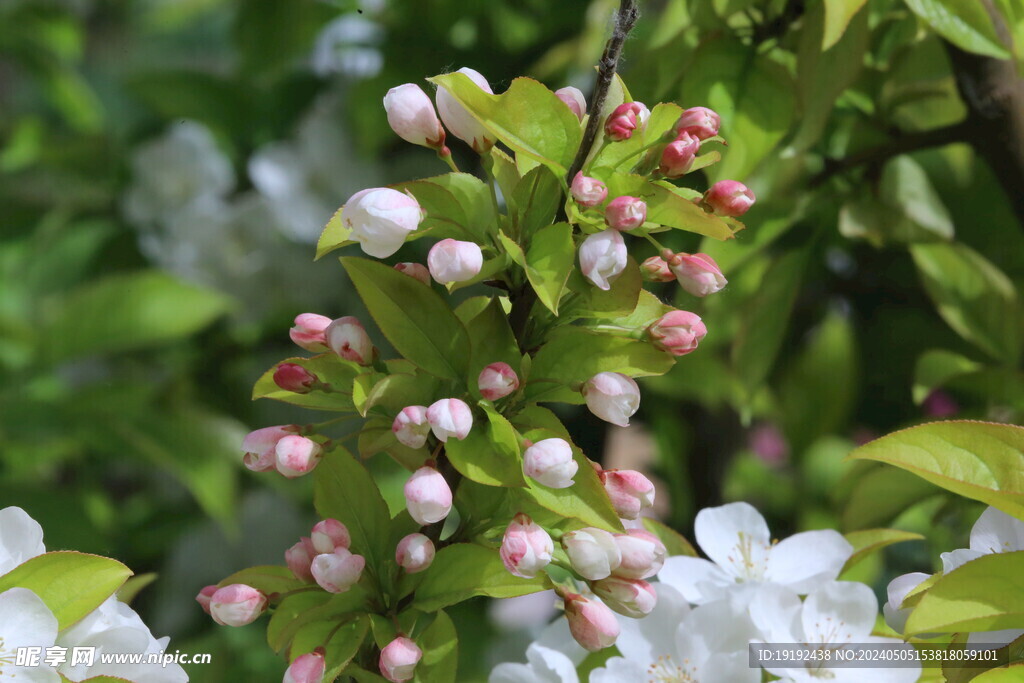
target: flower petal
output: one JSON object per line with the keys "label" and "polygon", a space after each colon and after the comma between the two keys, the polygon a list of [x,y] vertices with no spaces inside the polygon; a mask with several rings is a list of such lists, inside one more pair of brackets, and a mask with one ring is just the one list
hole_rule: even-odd
{"label": "flower petal", "polygon": [[17,566],[31,558],[46,553],[43,541],[43,531],[40,525],[21,508],[12,506],[0,510],[0,575],[7,573]]}
{"label": "flower petal", "polygon": [[941,553],[940,557],[943,567],[943,573],[947,574],[962,566],[968,562],[982,557],[985,553],[976,550],[968,549],[957,549],[952,551]]}
{"label": "flower petal", "polygon": [[819,530],[798,533],[780,542],[770,550],[765,575],[765,580],[789,586],[799,594],[806,594],[827,581],[835,580],[846,561],[853,552],[853,547],[842,535],[833,530]]}
{"label": "flower petal", "polygon": [[53,645],[57,635],[58,621],[43,601],[31,590],[24,588],[12,588],[0,594],[0,639],[6,651],[12,652],[21,647],[49,647]]}
{"label": "flower petal", "polygon": [[488,679],[488,683],[549,683],[540,678],[529,665],[518,663],[500,663],[491,672]]}
{"label": "flower petal", "polygon": [[970,549],[984,553],[998,553],[1024,550],[1024,522],[1020,521],[996,508],[989,507],[982,514],[973,527],[970,536]]}
{"label": "flower petal", "polygon": [[629,660],[647,663],[655,661],[659,656],[672,655],[676,652],[675,632],[680,623],[690,611],[686,598],[678,591],[662,582],[654,584],[658,597],[656,605],[653,611],[643,619],[634,619],[620,616],[618,620],[620,625],[620,634],[616,642],[616,646],[621,654]]}
{"label": "flower petal", "polygon": [[590,675],[589,683],[635,683],[646,680],[647,671],[645,666],[639,662],[630,660],[620,657],[612,657],[606,662],[604,667],[596,669]]}
{"label": "flower petal", "polygon": [[845,581],[841,582],[835,581],[825,584],[808,595],[803,608],[802,621],[806,642],[823,643],[865,642],[869,638],[877,616],[878,610],[877,600],[872,590],[864,584]]}
{"label": "flower petal", "polygon": [[702,509],[697,515],[695,522],[695,538],[706,555],[730,575],[744,579],[753,578],[760,579],[766,566],[770,542],[770,533],[763,516],[752,506],[744,502],[737,502],[713,508]]}
{"label": "flower petal", "polygon": [[659,581],[679,591],[689,602],[698,604],[718,599],[729,586],[735,585],[735,581],[717,565],[704,559],[682,556],[674,556],[666,559],[665,564],[658,574]]}
{"label": "flower petal", "polygon": [[749,610],[750,618],[766,642],[783,643],[804,642],[803,629],[799,620],[802,606],[799,596],[789,588],[778,584],[763,584],[750,601]]}
{"label": "flower petal", "polygon": [[554,683],[579,683],[575,665],[566,655],[556,650],[533,643],[528,648],[526,654],[528,661],[533,669],[539,676],[542,681],[550,681]]}

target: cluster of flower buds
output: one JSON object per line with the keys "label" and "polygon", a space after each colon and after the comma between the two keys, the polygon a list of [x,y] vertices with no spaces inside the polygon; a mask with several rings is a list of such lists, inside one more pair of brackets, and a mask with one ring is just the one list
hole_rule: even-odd
{"label": "cluster of flower buds", "polygon": [[[357,318],[350,316],[342,317],[334,320],[318,314],[305,313],[295,317],[295,323],[289,333],[292,340],[303,349],[316,352],[332,351],[340,357],[367,366],[372,363],[376,350],[362,324]],[[283,389],[301,394],[320,387],[318,378],[307,371],[303,374],[298,371],[303,367],[288,363],[280,366],[274,376],[275,383]],[[293,389],[286,385],[305,387],[305,391]]]}
{"label": "cluster of flower buds", "polygon": [[313,528],[309,537],[304,537],[285,552],[285,562],[295,577],[303,581],[316,583],[323,589],[332,593],[345,592],[360,580],[366,560],[360,555],[353,554],[350,550],[351,540],[347,527],[336,519],[326,519],[317,523]]}
{"label": "cluster of flower buds", "polygon": [[294,424],[268,427],[256,430],[247,435],[243,441],[242,448],[244,452],[243,462],[248,469],[259,472],[274,469],[287,478],[293,478],[307,474],[313,470],[319,462],[323,454],[323,447],[314,440],[299,434],[300,428]]}

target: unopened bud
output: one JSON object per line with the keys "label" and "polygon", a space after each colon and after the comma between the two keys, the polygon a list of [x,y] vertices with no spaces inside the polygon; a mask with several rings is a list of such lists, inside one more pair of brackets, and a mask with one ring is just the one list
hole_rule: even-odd
{"label": "unopened bud", "polygon": [[688,311],[674,310],[664,315],[648,327],[647,332],[656,347],[675,356],[682,356],[696,350],[700,341],[707,335],[707,328],[699,316]]}
{"label": "unopened bud", "polygon": [[309,351],[318,352],[327,351],[327,346],[324,333],[331,321],[328,317],[312,313],[304,313],[297,316],[294,321],[294,325],[289,331],[289,335],[292,341],[302,348]]}
{"label": "unopened bud", "polygon": [[435,554],[435,547],[430,538],[420,533],[415,533],[405,536],[396,546],[396,562],[408,573],[415,573],[426,570],[432,564]]}
{"label": "unopened bud", "polygon": [[295,544],[285,551],[285,560],[286,564],[295,577],[300,580],[313,583],[314,579],[311,572],[311,564],[314,558],[318,553],[309,537],[302,537],[300,541]]}
{"label": "unopened bud", "polygon": [[618,568],[612,573],[616,576],[637,579],[645,579],[656,575],[661,569],[664,563],[667,551],[663,543],[653,534],[643,529],[630,529],[624,534],[616,534],[614,537],[619,548],[622,560]]}
{"label": "unopened bud", "polygon": [[201,590],[196,596],[196,600],[208,615],[211,613],[210,606],[213,594],[218,590],[218,586],[214,585],[208,585]]}
{"label": "unopened bud", "polygon": [[603,182],[596,178],[585,176],[579,171],[574,178],[571,185],[570,190],[574,200],[580,205],[586,207],[592,207],[600,205],[606,199],[608,192],[607,186]]}
{"label": "unopened bud", "polygon": [[550,535],[527,515],[523,513],[517,513],[506,529],[500,550],[500,556],[506,568],[511,574],[523,578],[533,578],[551,562],[554,546]]}
{"label": "unopened bud", "polygon": [[413,519],[422,526],[438,522],[445,519],[450,512],[453,499],[451,490],[443,475],[433,467],[425,466],[417,470],[404,485],[404,494],[408,511]]}
{"label": "unopened bud", "polygon": [[571,446],[568,442],[560,438],[548,438],[535,443],[526,450],[523,455],[523,465],[524,473],[529,477],[548,487],[559,489],[571,486],[574,482],[573,477],[578,469],[578,465],[574,459]]}
{"label": "unopened bud", "polygon": [[365,565],[364,556],[352,554],[347,548],[338,548],[331,553],[316,555],[311,565],[311,572],[317,584],[326,591],[333,593],[340,593],[348,591],[360,578]]}
{"label": "unopened bud", "polygon": [[473,422],[472,411],[464,401],[452,398],[438,400],[427,409],[426,416],[436,438],[442,442],[446,442],[451,437],[461,440],[465,439],[471,430]]}
{"label": "unopened bud", "polygon": [[266,471],[276,468],[276,448],[279,441],[286,436],[294,435],[297,430],[296,425],[282,425],[263,428],[250,432],[243,441],[242,448],[244,454],[243,461],[245,466],[252,471]]}
{"label": "unopened bud", "polygon": [[677,178],[689,172],[693,164],[700,146],[700,139],[684,131],[675,141],[668,144],[663,151],[660,159],[659,172],[667,178]]}
{"label": "unopened bud", "polygon": [[402,262],[395,265],[394,269],[415,279],[430,287],[431,279],[429,271],[425,265],[413,262]]}
{"label": "unopened bud", "polygon": [[340,548],[348,549],[351,544],[351,538],[347,527],[341,522],[332,518],[328,518],[317,523],[312,529],[310,539],[317,554],[331,553]]}
{"label": "unopened bud", "polygon": [[427,407],[415,405],[405,407],[396,417],[392,425],[392,431],[399,442],[410,448],[422,448],[425,444],[431,428],[427,418]]}
{"label": "unopened bud", "polygon": [[592,600],[576,594],[567,594],[564,598],[566,615],[570,631],[574,639],[585,649],[593,652],[609,647],[615,643],[620,631],[619,625],[615,616],[609,608],[596,600]]}
{"label": "unopened bud", "polygon": [[620,196],[611,201],[605,209],[605,220],[608,225],[615,230],[624,231],[638,228],[646,221],[647,211],[647,204],[639,198],[628,196]]}
{"label": "unopened bud", "polygon": [[359,243],[364,253],[377,258],[385,258],[395,253],[403,244],[408,236],[417,229],[425,214],[416,199],[409,193],[387,188],[368,188],[354,194],[343,207],[341,217],[342,224],[351,230],[351,238]]}
{"label": "unopened bud", "polygon": [[301,655],[292,661],[285,673],[282,683],[322,683],[325,673],[325,663],[324,656],[319,650]]}
{"label": "unopened bud", "polygon": [[720,116],[712,110],[705,107],[694,107],[684,111],[674,127],[677,134],[688,133],[702,141],[718,134],[721,122]]}
{"label": "unopened bud", "polygon": [[504,397],[514,392],[519,386],[519,379],[515,372],[506,362],[496,362],[485,367],[481,372],[478,378],[478,386],[482,396],[487,399],[493,401]]}
{"label": "unopened bud", "polygon": [[408,83],[390,89],[384,98],[383,102],[389,125],[403,139],[413,144],[438,149],[444,146],[445,133],[435,112],[433,104],[421,88],[417,84]]}
{"label": "unopened bud", "polygon": [[641,263],[640,266],[643,276],[646,280],[654,282],[668,282],[674,280],[675,276],[671,271],[667,262],[662,258],[658,256],[652,256]]}
{"label": "unopened bud", "polygon": [[278,387],[286,391],[301,394],[309,393],[314,385],[319,381],[316,375],[310,372],[300,365],[293,363],[280,363],[273,374],[273,380]]}
{"label": "unopened bud", "polygon": [[295,435],[288,435],[279,440],[275,448],[275,461],[276,469],[287,478],[295,478],[307,474],[313,470],[319,462],[323,454],[321,446],[307,437]]}
{"label": "unopened bud", "polygon": [[332,321],[325,333],[328,345],[334,353],[344,359],[356,362],[361,365],[368,365],[373,362],[374,347],[367,333],[359,320],[352,316],[346,316]]}
{"label": "unopened bud", "polygon": [[621,564],[621,553],[612,534],[596,527],[588,527],[563,534],[562,544],[565,549],[574,570],[587,580],[599,580],[607,577]]}
{"label": "unopened bud", "polygon": [[393,640],[381,650],[379,661],[379,668],[383,677],[392,683],[402,683],[412,680],[415,675],[415,669],[422,656],[422,650],[410,639],[402,635]]}
{"label": "unopened bud", "polygon": [[[454,136],[468,143],[479,154],[487,153],[495,142],[494,136],[481,124],[443,87],[438,87],[436,95],[437,110],[444,124]],[[466,75],[479,87],[488,94],[494,94],[484,76],[471,68],[463,67],[457,71]]]}
{"label": "unopened bud", "polygon": [[639,517],[641,510],[652,506],[655,498],[655,488],[652,482],[641,473],[631,470],[603,470],[600,475],[606,491],[617,514],[624,519],[634,520]]}
{"label": "unopened bud", "polygon": [[436,281],[442,284],[467,281],[474,277],[480,272],[483,262],[483,257],[481,249],[475,242],[457,240],[449,238],[436,243],[429,251],[427,260],[429,272]]}
{"label": "unopened bud", "polygon": [[231,584],[216,590],[210,597],[210,614],[217,624],[238,627],[247,625],[260,616],[267,606],[267,599],[265,595],[253,587],[243,584]]}
{"label": "unopened bud", "polygon": [[685,291],[695,296],[702,297],[718,292],[726,286],[727,281],[717,263],[709,255],[701,253],[692,254],[678,253],[667,260],[669,268]]}
{"label": "unopened bud", "polygon": [[583,387],[582,393],[588,408],[592,413],[603,420],[621,427],[629,427],[629,418],[638,410],[640,402],[640,394],[638,385],[633,379],[621,373],[603,372],[591,378]]}
{"label": "unopened bud", "polygon": [[615,141],[628,140],[636,129],[642,128],[649,113],[647,109],[641,102],[629,102],[617,106],[608,117],[605,124],[605,131],[609,138]]}
{"label": "unopened bud", "polygon": [[582,120],[587,110],[585,97],[580,89],[570,86],[555,91],[555,95],[566,104],[571,111],[576,115],[578,119]]}
{"label": "unopened bud", "polygon": [[737,217],[746,213],[756,201],[754,193],[742,183],[732,180],[725,180],[715,183],[704,195],[703,202],[712,209],[715,214],[722,216]]}
{"label": "unopened bud", "polygon": [[623,237],[617,230],[609,229],[598,233],[590,235],[582,242],[579,248],[579,260],[581,269],[585,277],[601,290],[609,290],[612,283],[625,268],[628,261],[628,253]]}
{"label": "unopened bud", "polygon": [[612,610],[630,618],[639,619],[649,614],[655,607],[657,600],[657,596],[653,588],[647,581],[612,576],[592,583],[591,587],[595,594]]}

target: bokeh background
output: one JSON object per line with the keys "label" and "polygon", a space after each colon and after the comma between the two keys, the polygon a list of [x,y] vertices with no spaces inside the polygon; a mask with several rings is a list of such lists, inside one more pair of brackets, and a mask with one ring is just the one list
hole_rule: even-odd
{"label": "bokeh background", "polygon": [[[498,93],[520,74],[588,92],[615,3],[610,0],[1,0],[0,28],[0,506],[20,505],[43,524],[49,549],[75,549],[116,557],[150,580],[133,602],[153,631],[183,652],[213,652],[213,664],[189,669],[196,682],[279,681],[285,665],[267,649],[261,627],[216,628],[192,599],[198,589],[248,565],[283,562],[283,551],[315,522],[309,482],[256,475],[241,467],[240,440],[249,429],[311,418],[284,404],[249,401],[252,384],[267,367],[296,352],[286,333],[295,314],[365,315],[335,259],[312,261],[319,230],[349,195],[361,189],[445,172],[431,152],[402,143],[388,128],[380,101],[389,87],[468,65],[482,72]],[[1019,291],[1024,275],[1024,86],[1019,76],[1024,10],[1019,0],[971,2],[958,26],[930,24],[914,13],[926,0],[648,0],[620,69],[636,100],[711,106],[723,114],[726,161],[683,181],[697,189],[725,176],[749,183],[760,198],[735,242],[713,245],[679,233],[667,238],[677,250],[711,252],[731,280],[729,289],[703,302],[667,286],[660,294],[704,316],[711,333],[666,376],[647,381],[636,427],[621,431],[571,407],[560,413],[592,459],[645,470],[660,482],[656,515],[689,537],[697,509],[743,499],[764,511],[776,536],[827,525],[844,531],[885,525],[928,533],[929,540],[898,545],[856,567],[856,577],[880,589],[896,573],[932,569],[939,552],[960,546],[979,509],[899,471],[841,460],[858,443],[917,422],[952,417],[1019,422],[1024,411]],[[544,597],[497,604],[474,601],[451,611],[460,632],[461,681],[482,681],[495,661],[517,659],[552,607]],[[371,462],[390,503],[400,505],[403,473],[393,462]],[[462,169],[477,167],[468,148],[451,142]],[[404,261],[424,259],[417,242],[399,254]]]}

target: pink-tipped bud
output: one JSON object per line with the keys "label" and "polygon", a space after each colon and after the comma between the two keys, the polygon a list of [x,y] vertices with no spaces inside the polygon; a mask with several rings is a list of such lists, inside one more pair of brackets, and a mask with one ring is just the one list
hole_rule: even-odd
{"label": "pink-tipped bud", "polygon": [[252,622],[261,615],[267,606],[267,599],[265,595],[253,587],[243,584],[233,584],[217,589],[210,597],[210,615],[217,624],[238,627],[246,625]]}
{"label": "pink-tipped bud", "polygon": [[442,442],[446,442],[451,437],[461,440],[465,439],[472,427],[473,419],[471,410],[465,402],[459,399],[450,398],[438,400],[427,409],[426,417],[436,438]]}
{"label": "pink-tipped bud", "polygon": [[633,379],[621,373],[603,372],[591,378],[583,387],[582,393],[588,408],[592,413],[603,420],[621,427],[629,427],[629,418],[638,410],[640,402],[640,394],[638,385]]}
{"label": "pink-tipped bud", "polygon": [[653,610],[657,601],[657,596],[652,586],[647,582],[642,580],[612,576],[592,583],[591,587],[594,592],[608,607],[622,615],[636,619],[643,618]]}
{"label": "pink-tipped bud", "polygon": [[552,539],[547,532],[524,513],[518,513],[509,524],[505,532],[500,550],[500,556],[506,568],[511,574],[523,578],[533,578],[551,562],[554,547]]}
{"label": "pink-tipped bud", "polygon": [[325,316],[312,313],[304,313],[297,316],[294,321],[294,325],[289,331],[289,335],[292,341],[303,349],[314,352],[320,352],[328,350],[324,334],[327,327],[331,324],[331,319]]}
{"label": "pink-tipped bud", "polygon": [[434,279],[441,284],[445,284],[470,280],[480,272],[483,262],[481,247],[474,242],[457,240],[449,238],[436,243],[429,251],[427,260],[429,272]]}
{"label": "pink-tipped bud", "polygon": [[218,586],[214,585],[208,585],[201,590],[196,596],[195,598],[202,608],[208,615],[211,614],[210,606],[213,594],[218,590]]}
{"label": "pink-tipped bud", "polygon": [[693,164],[700,146],[700,140],[690,133],[684,132],[674,141],[668,144],[663,151],[660,161],[659,172],[667,178],[677,178],[689,172]]}
{"label": "pink-tipped bud", "polygon": [[435,554],[435,547],[431,539],[420,533],[412,533],[401,539],[396,548],[396,562],[408,573],[416,573],[426,570],[432,564]]}
{"label": "pink-tipped bud", "polygon": [[756,201],[754,193],[742,183],[732,180],[723,180],[714,184],[704,195],[703,201],[716,215],[733,217],[737,217],[746,213]]}
{"label": "pink-tipped bud", "polygon": [[608,192],[607,186],[603,182],[596,178],[585,176],[579,171],[574,178],[570,188],[573,199],[580,205],[586,207],[592,207],[600,205],[606,199]]}
{"label": "pink-tipped bud", "polygon": [[564,597],[565,605],[565,611],[570,631],[574,639],[585,649],[593,652],[609,647],[614,644],[620,632],[620,628],[616,617],[608,607],[598,601],[589,599],[577,594],[569,594]]}
{"label": "pink-tipped bud", "polygon": [[615,230],[624,231],[638,228],[646,221],[647,211],[647,204],[639,198],[628,196],[620,196],[611,201],[605,209],[605,220],[608,225]]}
{"label": "pink-tipped bud", "polygon": [[726,286],[727,281],[717,263],[709,255],[701,253],[691,254],[679,253],[671,256],[668,260],[669,268],[685,291],[695,296],[702,297],[718,292]]}
{"label": "pink-tipped bud", "polygon": [[668,282],[674,280],[675,276],[671,271],[667,262],[662,258],[658,256],[652,256],[642,262],[640,266],[644,279],[653,282]]}
{"label": "pink-tipped bud", "polygon": [[288,435],[279,440],[275,448],[275,461],[276,469],[284,476],[288,478],[295,478],[307,474],[313,470],[319,462],[323,454],[321,446],[307,437],[295,435]]}
{"label": "pink-tipped bud", "polygon": [[413,262],[402,262],[395,265],[394,269],[415,279],[430,287],[431,284],[431,277],[428,268],[421,264]]}
{"label": "pink-tipped bud", "polygon": [[340,548],[348,549],[351,544],[351,538],[347,527],[340,521],[332,518],[328,518],[317,523],[312,529],[310,539],[317,554],[331,553]]}
{"label": "pink-tipped bud", "polygon": [[407,447],[418,449],[424,446],[431,428],[427,418],[427,407],[415,405],[405,407],[396,417],[392,425],[392,431],[399,442]]}
{"label": "pink-tipped bud", "polygon": [[598,580],[608,577],[621,564],[621,553],[613,535],[599,528],[589,527],[565,533],[561,540],[574,570],[588,580]]}
{"label": "pink-tipped bud", "polygon": [[379,668],[383,677],[392,683],[403,683],[413,679],[416,667],[422,656],[422,650],[410,639],[402,635],[393,640],[381,650],[379,661]]}
{"label": "pink-tipped bud", "polygon": [[523,470],[527,476],[546,486],[557,489],[566,488],[574,483],[573,477],[578,469],[578,465],[574,459],[571,446],[568,442],[560,438],[548,438],[535,443],[526,450],[523,455]]}
{"label": "pink-tipped bud", "polygon": [[309,537],[302,537],[301,540],[285,551],[285,560],[286,564],[295,577],[300,580],[307,582],[313,582],[314,580],[311,570],[311,564],[314,558],[318,553]]}
{"label": "pink-tipped bud", "polygon": [[453,498],[451,490],[443,475],[433,467],[425,466],[415,471],[404,486],[404,494],[408,511],[413,519],[420,525],[426,525],[438,522],[445,519],[451,511]]}
{"label": "pink-tipped bud", "polygon": [[424,216],[424,212],[415,198],[409,192],[402,192],[389,188],[368,188],[355,193],[342,208],[341,223],[351,231],[351,238],[359,243],[364,253],[377,258],[385,258],[392,255],[402,246],[409,235],[417,229]]}
{"label": "pink-tipped bud", "polygon": [[303,366],[293,363],[283,363],[278,365],[273,375],[273,380],[278,387],[286,391],[301,394],[309,393],[318,381],[317,376],[307,370]]}
{"label": "pink-tipped bud", "polygon": [[682,356],[696,350],[700,341],[707,335],[707,328],[699,316],[688,311],[674,310],[664,315],[648,327],[647,331],[650,338],[656,348],[667,352],[674,356]]}
{"label": "pink-tipped bud", "polygon": [[282,425],[263,428],[249,433],[242,442],[242,449],[244,453],[243,461],[245,466],[252,471],[266,471],[276,468],[276,448],[279,441],[286,436],[294,435],[298,428],[294,425]]}
{"label": "pink-tipped bud", "polygon": [[613,229],[609,229],[598,233],[590,235],[582,242],[579,248],[579,259],[581,270],[586,278],[599,288],[603,290],[609,290],[612,283],[625,268],[628,261],[628,254],[624,239],[618,231]]}
{"label": "pink-tipped bud", "polygon": [[[443,87],[438,87],[436,95],[436,102],[439,115],[444,124],[453,135],[467,143],[479,154],[487,153],[496,141],[495,137],[475,118]],[[489,94],[493,93],[485,77],[477,71],[467,67],[463,67],[457,71],[466,75],[479,87],[485,92]]]}
{"label": "pink-tipped bud", "polygon": [[642,128],[649,113],[647,109],[641,102],[629,102],[617,106],[608,117],[605,124],[605,131],[609,138],[615,141],[619,141],[629,139],[635,130]]}
{"label": "pink-tipped bud", "polygon": [[374,347],[367,333],[359,320],[352,316],[345,316],[332,321],[325,333],[328,345],[332,351],[342,358],[363,365],[368,365],[373,362]]}
{"label": "pink-tipped bud", "polygon": [[331,553],[320,554],[315,557],[311,564],[311,572],[316,583],[326,591],[333,593],[340,593],[348,591],[360,578],[365,565],[365,560],[363,556],[354,554],[345,548],[338,548]]}
{"label": "pink-tipped bud", "polygon": [[674,126],[677,134],[688,133],[702,141],[718,134],[721,122],[720,116],[712,110],[705,107],[694,107],[684,111]]}
{"label": "pink-tipped bud", "polygon": [[634,520],[639,518],[641,510],[652,506],[655,498],[655,488],[652,482],[641,473],[631,470],[603,470],[600,475],[606,491],[617,514],[623,519]]}
{"label": "pink-tipped bud", "polygon": [[658,537],[643,529],[630,529],[624,534],[616,534],[615,539],[622,558],[620,566],[612,573],[616,576],[635,579],[645,579],[656,575],[661,569],[664,563],[666,555],[666,548]]}
{"label": "pink-tipped bud", "polygon": [[435,112],[433,104],[424,91],[416,84],[408,83],[390,89],[383,100],[388,122],[392,129],[403,139],[413,144],[438,149],[444,146],[445,133]]}
{"label": "pink-tipped bud", "polygon": [[585,97],[580,89],[570,86],[555,91],[555,95],[566,104],[571,111],[576,115],[578,119],[582,120],[587,110]]}
{"label": "pink-tipped bud", "polygon": [[324,656],[320,650],[298,656],[290,665],[284,674],[283,683],[322,683],[325,673],[325,663]]}
{"label": "pink-tipped bud", "polygon": [[507,396],[519,388],[519,379],[515,372],[506,362],[496,362],[485,367],[481,372],[478,378],[478,386],[482,396],[487,399],[493,401]]}

